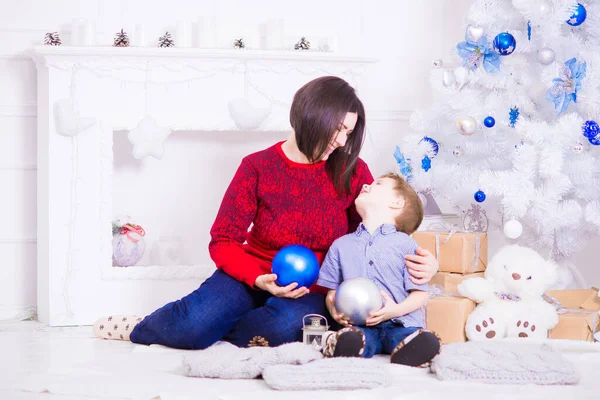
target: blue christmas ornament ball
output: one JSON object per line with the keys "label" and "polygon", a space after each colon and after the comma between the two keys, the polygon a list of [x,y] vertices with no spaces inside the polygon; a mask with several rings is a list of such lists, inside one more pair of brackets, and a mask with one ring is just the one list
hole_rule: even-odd
{"label": "blue christmas ornament ball", "polygon": [[504,32],[497,35],[494,40],[493,45],[496,50],[500,55],[504,56],[509,55],[513,53],[516,47],[516,40],[513,35],[507,32]]}
{"label": "blue christmas ornament ball", "polygon": [[315,254],[307,247],[300,245],[288,245],[279,250],[272,261],[272,272],[277,275],[276,283],[280,286],[286,286],[294,282],[298,283],[297,288],[302,287],[310,288],[315,283],[319,275],[320,264]]}
{"label": "blue christmas ornament ball", "polygon": [[495,124],[495,119],[493,117],[489,116],[484,119],[484,125],[489,128],[492,128]]}
{"label": "blue christmas ornament ball", "polygon": [[474,199],[478,202],[480,203],[484,201],[485,201],[486,197],[485,193],[483,191],[479,190],[474,194]]}
{"label": "blue christmas ornament ball", "polygon": [[584,124],[582,128],[583,130],[583,135],[587,138],[592,138],[597,136],[600,135],[600,126],[596,122],[592,120],[587,120]]}
{"label": "blue christmas ornament ball", "polygon": [[589,142],[593,145],[595,146],[599,146],[600,144],[600,135],[597,136],[588,138]]}
{"label": "blue christmas ornament ball", "polygon": [[574,12],[566,22],[568,24],[572,26],[578,26],[582,24],[586,19],[587,15],[587,13],[586,9],[582,4],[578,3],[577,7]]}

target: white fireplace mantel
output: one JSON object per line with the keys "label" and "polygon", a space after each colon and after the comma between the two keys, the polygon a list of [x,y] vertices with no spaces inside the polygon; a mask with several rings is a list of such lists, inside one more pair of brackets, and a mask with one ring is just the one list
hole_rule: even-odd
{"label": "white fireplace mantel", "polygon": [[[291,51],[219,50],[188,49],[38,46],[31,52],[38,70],[38,249],[38,319],[52,326],[90,324],[99,316],[109,313],[137,313],[143,316],[166,302],[184,295],[197,287],[214,269],[213,265],[186,266],[112,267],[111,223],[112,217],[113,130],[132,130],[145,116],[151,116],[161,127],[173,130],[209,131],[258,130],[270,131],[289,130],[289,107],[294,93],[302,84],[318,76],[333,75],[342,77],[358,88],[360,75],[375,59],[340,56],[333,53]],[[87,127],[74,136],[59,135],[69,123]],[[69,104],[69,118],[57,117],[57,104]]]}

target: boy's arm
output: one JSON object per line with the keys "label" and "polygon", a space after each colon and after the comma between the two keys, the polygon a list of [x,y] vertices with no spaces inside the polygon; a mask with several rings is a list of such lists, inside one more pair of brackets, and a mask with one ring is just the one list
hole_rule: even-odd
{"label": "boy's arm", "polygon": [[405,315],[417,310],[423,306],[427,302],[429,294],[425,291],[419,290],[414,290],[409,293],[406,299],[400,303],[396,303],[386,292],[382,291],[381,293],[385,302],[384,306],[379,310],[371,313],[371,317],[366,322],[366,326],[373,326],[385,321]]}
{"label": "boy's arm", "polygon": [[392,304],[392,315],[390,319],[402,316],[408,314],[421,308],[427,301],[429,296],[428,292],[420,290],[414,290],[409,293],[406,299],[398,304]]}
{"label": "boy's arm", "polygon": [[319,286],[330,289],[337,289],[342,281],[342,273],[339,258],[339,249],[335,240],[329,249],[321,266],[318,279],[316,284]]}

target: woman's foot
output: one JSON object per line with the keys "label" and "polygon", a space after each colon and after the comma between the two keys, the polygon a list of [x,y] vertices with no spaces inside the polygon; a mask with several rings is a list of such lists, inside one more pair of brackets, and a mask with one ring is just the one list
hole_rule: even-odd
{"label": "woman's foot", "polygon": [[113,316],[103,317],[96,321],[93,327],[94,336],[105,339],[124,340],[129,341],[130,334],[133,329],[142,319],[142,318],[132,315],[115,315]]}
{"label": "woman's foot", "polygon": [[325,338],[325,343],[323,352],[326,357],[361,357],[364,351],[366,338],[361,330],[353,327],[347,327],[329,335],[329,336]]}
{"label": "woman's foot", "polygon": [[407,337],[400,343],[396,347],[393,351],[390,358],[391,363],[399,364],[416,367],[428,367],[432,359],[439,354],[441,346],[440,338],[434,332],[423,330],[418,330]]}

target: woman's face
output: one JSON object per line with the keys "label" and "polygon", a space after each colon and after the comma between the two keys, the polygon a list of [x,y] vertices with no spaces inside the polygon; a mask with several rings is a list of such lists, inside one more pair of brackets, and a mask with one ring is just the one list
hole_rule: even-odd
{"label": "woman's face", "polygon": [[326,161],[331,154],[339,147],[343,147],[346,143],[347,139],[354,129],[355,125],[356,125],[358,116],[357,113],[351,112],[347,112],[343,121],[339,125],[337,129],[334,134],[332,141],[329,146],[323,154],[320,159],[320,161]]}

